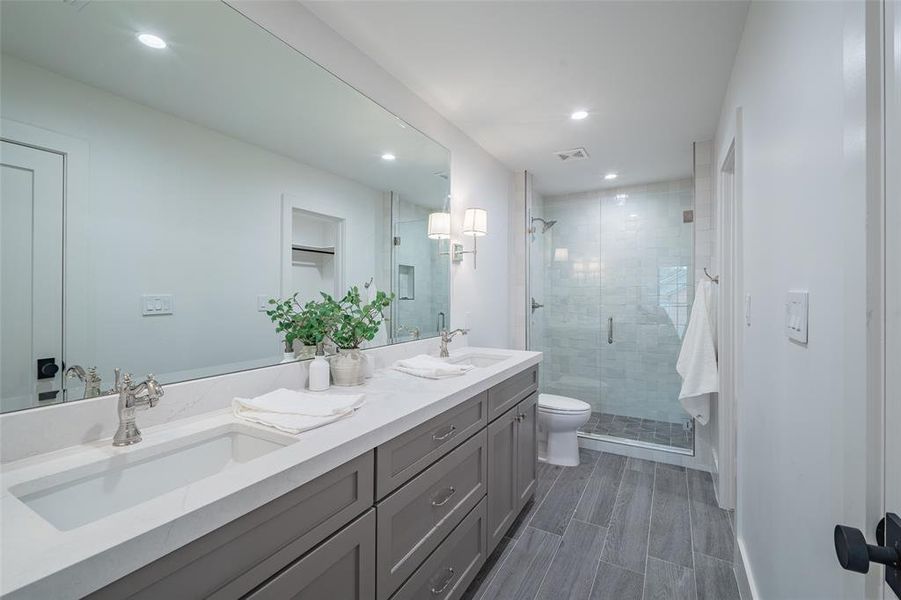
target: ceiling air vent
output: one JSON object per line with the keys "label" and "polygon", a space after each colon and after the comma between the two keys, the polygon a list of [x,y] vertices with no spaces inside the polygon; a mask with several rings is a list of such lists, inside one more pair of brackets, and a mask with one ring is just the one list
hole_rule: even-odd
{"label": "ceiling air vent", "polygon": [[583,148],[572,149],[554,152],[554,155],[562,162],[571,162],[579,160],[583,160],[589,158],[587,151]]}

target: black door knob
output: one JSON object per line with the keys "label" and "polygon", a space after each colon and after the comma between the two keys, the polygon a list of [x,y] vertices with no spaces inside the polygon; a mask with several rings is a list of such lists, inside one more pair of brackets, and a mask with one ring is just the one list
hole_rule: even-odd
{"label": "black door knob", "polygon": [[879,546],[867,544],[865,537],[859,529],[837,524],[834,531],[834,541],[837,558],[842,568],[853,572],[868,573],[870,563],[874,562],[897,568],[901,560],[901,553],[894,547]]}
{"label": "black door knob", "polygon": [[37,360],[37,379],[50,379],[56,376],[59,370],[59,366],[55,363],[55,358],[42,358]]}

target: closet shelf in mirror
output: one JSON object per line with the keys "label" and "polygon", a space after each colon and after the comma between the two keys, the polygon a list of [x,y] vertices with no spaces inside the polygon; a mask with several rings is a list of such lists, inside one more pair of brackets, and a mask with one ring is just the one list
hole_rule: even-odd
{"label": "closet shelf in mirror", "polygon": [[321,247],[301,245],[292,245],[292,249],[296,251],[300,251],[317,253],[324,254],[334,255],[336,251],[334,246],[329,246]]}

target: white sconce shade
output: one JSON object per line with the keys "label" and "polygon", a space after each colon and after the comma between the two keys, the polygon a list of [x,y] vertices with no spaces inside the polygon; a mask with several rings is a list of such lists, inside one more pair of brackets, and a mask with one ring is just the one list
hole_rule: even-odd
{"label": "white sconce shade", "polygon": [[446,212],[436,212],[429,215],[428,224],[428,238],[437,240],[448,239],[450,238],[451,229],[450,214]]}
{"label": "white sconce shade", "polygon": [[470,208],[465,210],[462,234],[477,237],[479,237],[487,235],[487,211],[480,208]]}
{"label": "white sconce shade", "polygon": [[568,260],[568,248],[561,247],[554,250],[554,254],[553,259],[556,262],[564,262]]}

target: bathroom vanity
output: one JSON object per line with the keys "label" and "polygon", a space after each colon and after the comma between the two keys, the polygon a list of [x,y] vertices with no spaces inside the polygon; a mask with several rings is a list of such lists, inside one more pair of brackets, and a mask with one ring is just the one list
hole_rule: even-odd
{"label": "bathroom vanity", "polygon": [[[461,377],[431,382],[382,369],[363,388],[368,402],[352,417],[294,437],[243,424],[221,411],[184,425],[177,422],[145,429],[145,441],[133,448],[117,449],[96,443],[83,453],[119,454],[120,462],[160,438],[178,436],[173,431],[231,427],[232,436],[291,438],[290,442],[234,468],[189,485],[181,499],[175,491],[142,504],[111,515],[77,516],[70,522],[57,521],[31,498],[55,490],[17,492],[54,460],[36,456],[4,470],[4,528],[18,517],[32,526],[14,527],[4,539],[3,572],[20,584],[12,589],[4,585],[4,597],[34,597],[52,591],[55,598],[356,598],[376,600],[460,597],[535,490],[539,353],[466,349],[460,355],[482,366]],[[50,557],[59,569],[41,578],[15,571],[40,555],[40,543],[54,544],[53,527],[57,543],[65,546],[79,536],[90,542],[64,560],[61,552]],[[48,521],[42,531],[33,526],[37,515]],[[132,533],[117,531],[122,522],[131,522]],[[157,513],[171,509],[172,521]],[[206,497],[188,500],[191,490]]]}

